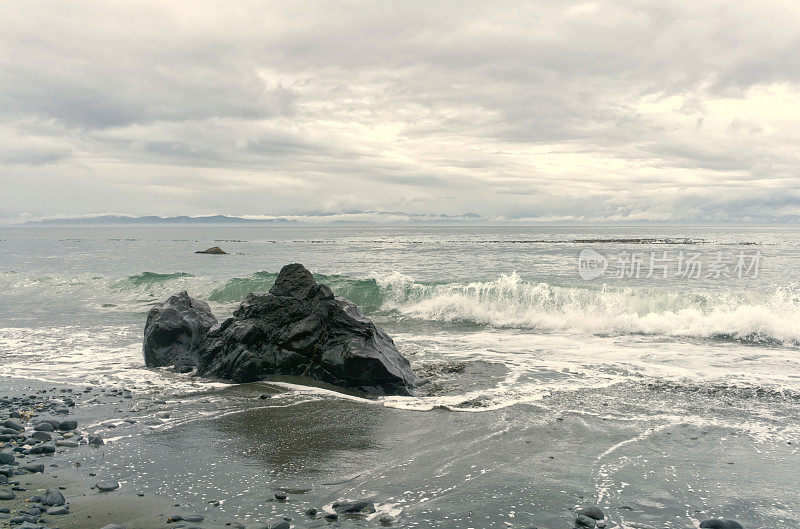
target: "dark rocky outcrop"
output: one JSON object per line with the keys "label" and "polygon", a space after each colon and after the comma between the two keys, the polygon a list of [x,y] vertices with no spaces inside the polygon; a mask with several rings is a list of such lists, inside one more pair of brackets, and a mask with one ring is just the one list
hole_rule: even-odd
{"label": "dark rocky outcrop", "polygon": [[220,248],[216,246],[204,250],[194,252],[197,254],[205,254],[222,255],[226,255],[227,253]]}
{"label": "dark rocky outcrop", "polygon": [[299,264],[291,264],[283,267],[269,293],[251,293],[230,318],[208,333],[200,349],[198,357],[198,374],[241,382],[255,381],[274,375],[306,376],[336,385],[379,394],[407,394],[418,380],[407,360],[398,352],[389,336],[361,313],[357,306],[348,300],[334,295],[327,285],[317,284],[309,271]]}
{"label": "dark rocky outcrop", "polygon": [[207,303],[190,297],[185,291],[171,297],[163,303],[152,308],[148,314],[145,327],[143,350],[146,366],[155,367],[173,365],[178,372],[190,371],[197,363],[197,353],[204,337],[217,322]]}

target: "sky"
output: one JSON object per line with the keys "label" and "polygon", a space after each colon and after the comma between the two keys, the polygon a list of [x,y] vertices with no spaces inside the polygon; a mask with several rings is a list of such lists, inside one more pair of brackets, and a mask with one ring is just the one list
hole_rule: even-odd
{"label": "sky", "polygon": [[9,1],[0,8],[0,222],[98,214],[334,217],[364,211],[396,211],[414,215],[473,215],[505,222],[799,222],[800,205],[800,3],[725,1],[432,1],[370,2],[283,1]]}

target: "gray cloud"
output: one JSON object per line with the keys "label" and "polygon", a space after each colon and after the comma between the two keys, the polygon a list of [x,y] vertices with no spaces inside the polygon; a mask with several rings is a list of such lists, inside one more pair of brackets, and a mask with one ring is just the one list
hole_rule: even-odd
{"label": "gray cloud", "polygon": [[761,4],[673,1],[655,3],[598,1],[349,3],[232,1],[224,4],[200,2],[33,2],[5,6],[0,25],[0,176],[5,184],[0,209],[70,215],[112,211],[139,214],[288,214],[310,211],[378,210],[457,214],[472,210],[486,217],[624,220],[784,220],[800,215],[800,155],[795,148],[800,107],[800,11],[794,2]]}

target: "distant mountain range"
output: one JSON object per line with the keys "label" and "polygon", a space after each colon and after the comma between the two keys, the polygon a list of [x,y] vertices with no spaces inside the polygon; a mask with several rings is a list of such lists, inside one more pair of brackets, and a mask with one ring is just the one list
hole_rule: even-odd
{"label": "distant mountain range", "polygon": [[188,225],[265,224],[297,223],[297,221],[280,218],[251,219],[240,217],[219,215],[194,217],[186,216],[165,217],[155,216],[145,216],[135,217],[116,215],[102,215],[102,216],[67,218],[56,218],[25,222],[24,225],[67,225],[72,226],[81,225]]}
{"label": "distant mountain range", "polygon": [[371,224],[416,223],[434,224],[445,223],[473,223],[485,221],[483,217],[473,213],[459,215],[431,214],[412,214],[395,211],[350,211],[343,213],[311,212],[290,216],[293,218],[277,217],[265,217],[251,218],[221,215],[201,216],[174,216],[170,217],[150,216],[102,215],[67,218],[52,218],[26,222],[21,225],[29,226],[79,226],[160,225],[282,225],[305,224]]}

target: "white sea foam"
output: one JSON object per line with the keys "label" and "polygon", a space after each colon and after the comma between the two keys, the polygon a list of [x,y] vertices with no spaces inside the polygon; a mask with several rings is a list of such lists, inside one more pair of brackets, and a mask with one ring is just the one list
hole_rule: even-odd
{"label": "white sea foam", "polygon": [[402,315],[425,320],[471,322],[496,326],[521,328],[547,332],[562,332],[601,335],[647,334],[677,337],[726,338],[751,342],[769,342],[791,345],[800,344],[800,295],[795,288],[776,288],[769,293],[724,291],[720,292],[659,289],[564,286],[523,281],[518,274],[513,273],[487,281],[430,284],[420,283],[400,274],[391,274],[377,280],[387,294],[382,308],[395,310]]}

